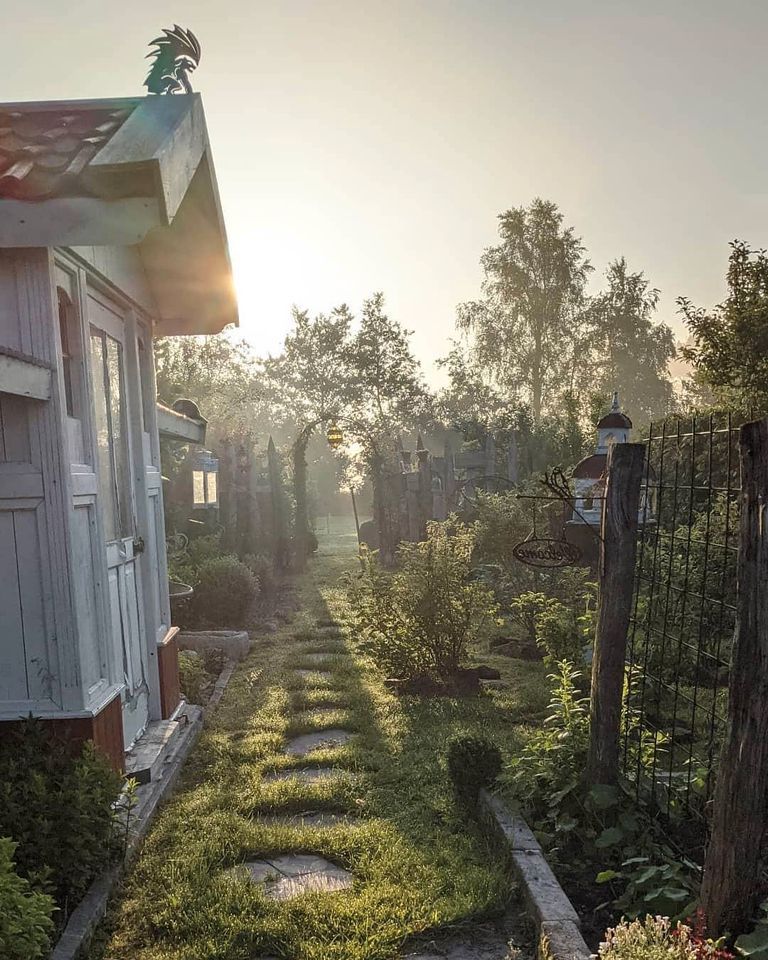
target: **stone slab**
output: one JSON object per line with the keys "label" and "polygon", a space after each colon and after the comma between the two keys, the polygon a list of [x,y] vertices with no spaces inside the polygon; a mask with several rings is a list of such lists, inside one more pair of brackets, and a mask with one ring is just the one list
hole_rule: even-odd
{"label": "stone slab", "polygon": [[332,672],[327,671],[308,669],[296,669],[294,672],[299,676],[305,679],[312,677],[328,681],[332,679]]}
{"label": "stone slab", "polygon": [[295,737],[288,743],[285,749],[285,754],[296,756],[304,756],[316,750],[337,747],[344,745],[354,736],[351,732],[337,728],[332,728]]}
{"label": "stone slab", "polygon": [[510,929],[504,929],[505,924],[481,923],[473,926],[471,930],[432,942],[425,946],[404,954],[404,960],[460,960],[512,960],[521,956],[515,943],[519,938],[519,932],[512,938]]}
{"label": "stone slab", "polygon": [[329,828],[339,825],[353,825],[357,823],[357,819],[342,814],[325,811],[306,811],[300,813],[281,816],[259,817],[260,822],[265,822],[271,825],[314,828],[318,829]]}
{"label": "stone slab", "polygon": [[246,631],[197,631],[193,632],[183,631],[178,634],[177,641],[179,650],[191,650],[200,653],[210,649],[221,649],[226,655],[228,659],[243,660],[249,654],[251,643],[249,635]]}
{"label": "stone slab", "polygon": [[330,652],[327,651],[323,652],[307,653],[302,656],[303,661],[313,666],[325,664],[333,660],[337,657],[343,655],[343,651],[335,652]]}
{"label": "stone slab", "polygon": [[276,771],[265,774],[263,778],[263,782],[275,782],[295,779],[310,785],[322,782],[329,779],[348,775],[348,771],[333,767],[302,767]]}
{"label": "stone slab", "polygon": [[497,831],[501,832],[509,850],[530,850],[541,852],[541,847],[523,818],[510,812],[499,798],[482,790],[481,797],[481,808],[485,809]]}
{"label": "stone slab", "polygon": [[540,960],[547,960],[551,958],[558,960],[588,960],[592,955],[590,950],[583,938],[579,929],[574,923],[566,921],[554,922],[546,921],[541,924],[541,942],[539,948],[539,954]]}
{"label": "stone slab", "polygon": [[513,864],[537,924],[552,921],[570,921],[578,927],[580,923],[580,918],[558,882],[542,853],[531,850],[514,850],[512,854]]}
{"label": "stone slab", "polygon": [[144,734],[127,754],[125,760],[126,776],[134,779],[140,784],[146,784],[158,778],[165,762],[181,732],[181,726],[179,720],[161,720],[150,722]]}
{"label": "stone slab", "polygon": [[286,854],[273,858],[247,862],[233,869],[236,874],[245,874],[255,883],[263,885],[266,896],[271,899],[279,901],[288,900],[305,893],[314,892],[335,892],[352,887],[353,878],[350,872],[320,856],[308,854]]}

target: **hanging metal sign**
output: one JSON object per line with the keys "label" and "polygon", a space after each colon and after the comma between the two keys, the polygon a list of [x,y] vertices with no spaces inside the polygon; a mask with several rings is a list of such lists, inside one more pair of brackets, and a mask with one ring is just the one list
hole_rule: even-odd
{"label": "hanging metal sign", "polygon": [[539,538],[531,538],[517,544],[512,551],[516,559],[531,566],[547,568],[558,568],[578,564],[582,555],[578,546],[563,539]]}

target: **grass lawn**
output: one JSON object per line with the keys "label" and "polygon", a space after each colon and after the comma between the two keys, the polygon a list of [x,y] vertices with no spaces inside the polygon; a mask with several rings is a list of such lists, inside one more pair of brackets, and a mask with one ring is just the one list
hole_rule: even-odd
{"label": "grass lawn", "polygon": [[[320,553],[294,587],[301,605],[293,621],[277,633],[259,639],[247,661],[241,664],[187,765],[180,789],[159,815],[91,953],[91,960],[253,960],[266,956],[300,960],[385,960],[399,956],[409,936],[504,913],[510,896],[509,878],[481,835],[456,809],[445,767],[445,746],[454,733],[491,735],[506,753],[518,748],[530,724],[541,721],[549,697],[542,664],[482,656],[481,660],[500,668],[509,686],[466,699],[396,697],[386,688],[376,668],[355,656],[349,645],[344,580],[357,569],[350,540],[321,538]],[[227,869],[246,861],[291,852],[319,854],[354,873],[353,889],[334,893],[310,893],[282,903],[269,900],[258,887]],[[346,745],[296,758],[282,752],[290,736],[340,726],[356,734]],[[265,782],[264,774],[295,767],[327,765],[343,768],[345,774],[311,786],[291,780]],[[278,821],[279,816],[308,810],[341,813],[353,819],[330,827],[299,826]],[[331,672],[331,678],[294,672],[313,667],[312,653],[335,655],[316,669]]]}

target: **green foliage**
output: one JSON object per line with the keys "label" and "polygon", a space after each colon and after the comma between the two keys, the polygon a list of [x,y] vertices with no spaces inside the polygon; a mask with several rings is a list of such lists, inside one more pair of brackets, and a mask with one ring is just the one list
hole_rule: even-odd
{"label": "green foliage", "polygon": [[681,298],[677,301],[693,342],[681,349],[683,357],[694,365],[697,385],[703,388],[703,397],[723,406],[763,411],[768,409],[768,254],[764,251],[753,251],[745,242],[733,241],[727,273],[728,294],[725,301],[710,312],[693,306],[689,300]]}
{"label": "green foliage", "polygon": [[471,801],[476,799],[480,789],[489,788],[494,784],[501,771],[502,763],[501,753],[497,745],[486,737],[470,736],[460,736],[449,741],[447,757],[448,771],[458,797],[465,801]]}
{"label": "green foliage", "polygon": [[585,248],[572,229],[563,226],[563,217],[554,203],[537,199],[528,207],[510,209],[499,216],[500,244],[487,249],[480,260],[485,274],[482,286],[482,299],[459,306],[457,324],[460,330],[472,336],[472,355],[486,369],[505,394],[530,406],[533,422],[538,424],[545,409],[562,391],[562,384],[573,383],[573,370],[583,352],[582,306],[586,281],[591,267],[585,256]]}
{"label": "green foliage", "polygon": [[198,566],[190,568],[190,581],[195,590],[184,614],[184,625],[210,625],[214,627],[240,627],[244,625],[249,608],[259,593],[259,583],[250,568],[234,556],[224,555],[202,561]]}
{"label": "green foliage", "polygon": [[201,704],[203,700],[203,692],[210,679],[209,675],[205,668],[203,658],[197,651],[179,651],[178,659],[180,688],[182,694],[189,703]]}
{"label": "green foliage", "polygon": [[82,897],[93,879],[105,868],[117,851],[119,844],[112,806],[119,793],[120,779],[90,742],[78,753],[73,753],[70,745],[58,739],[44,721],[30,719],[21,722],[17,728],[0,742],[0,835],[9,836],[17,843],[16,860],[21,875],[44,882],[65,915]]}
{"label": "green foliage", "polygon": [[620,389],[623,408],[631,411],[635,424],[669,414],[672,405],[673,391],[668,365],[676,354],[673,331],[665,324],[652,322],[659,300],[659,291],[652,288],[642,272],[634,273],[629,270],[624,257],[609,264],[606,275],[607,289],[592,300],[588,313],[593,330],[591,345],[595,355],[594,384],[597,393],[609,396],[616,389]]}
{"label": "green foliage", "polygon": [[674,924],[665,916],[647,916],[642,919],[625,920],[605,932],[605,941],[600,944],[598,956],[602,960],[728,960],[732,955],[724,949],[722,941],[707,939],[696,928],[680,922]]}
{"label": "green foliage", "polygon": [[424,675],[442,681],[449,680],[466,660],[469,644],[475,640],[496,612],[491,590],[473,579],[472,556],[474,536],[470,528],[454,520],[429,524],[426,541],[419,543],[402,543],[398,553],[398,570],[392,574],[385,573],[373,555],[365,556],[363,576],[353,595],[353,605],[361,650],[370,655],[390,675],[404,680]]}
{"label": "green foliage", "polygon": [[739,955],[749,957],[753,960],[767,960],[768,956],[768,901],[764,901],[760,904],[759,915],[753,930],[738,937],[735,941],[734,945]]}
{"label": "green foliage", "polygon": [[0,956],[5,960],[41,960],[47,956],[54,927],[52,916],[55,909],[53,899],[47,894],[34,890],[28,880],[21,877],[15,872],[13,858],[16,844],[6,837],[0,837]]}
{"label": "green foliage", "polygon": [[561,871],[567,874],[575,868],[593,870],[598,883],[606,884],[616,909],[629,917],[652,911],[683,916],[695,897],[699,869],[666,846],[648,812],[617,785],[588,785],[584,777],[589,745],[589,701],[580,695],[580,673],[564,661],[551,676],[553,691],[549,714],[543,727],[534,733],[523,751],[511,759],[501,779]]}

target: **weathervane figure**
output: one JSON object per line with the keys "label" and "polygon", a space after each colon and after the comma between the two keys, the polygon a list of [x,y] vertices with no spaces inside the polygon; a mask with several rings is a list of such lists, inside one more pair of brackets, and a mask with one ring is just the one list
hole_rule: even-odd
{"label": "weathervane figure", "polygon": [[175,25],[173,30],[163,29],[164,35],[152,41],[150,47],[154,48],[146,57],[155,57],[144,84],[150,94],[174,94],[193,93],[188,74],[198,67],[201,53],[200,43],[192,32]]}

